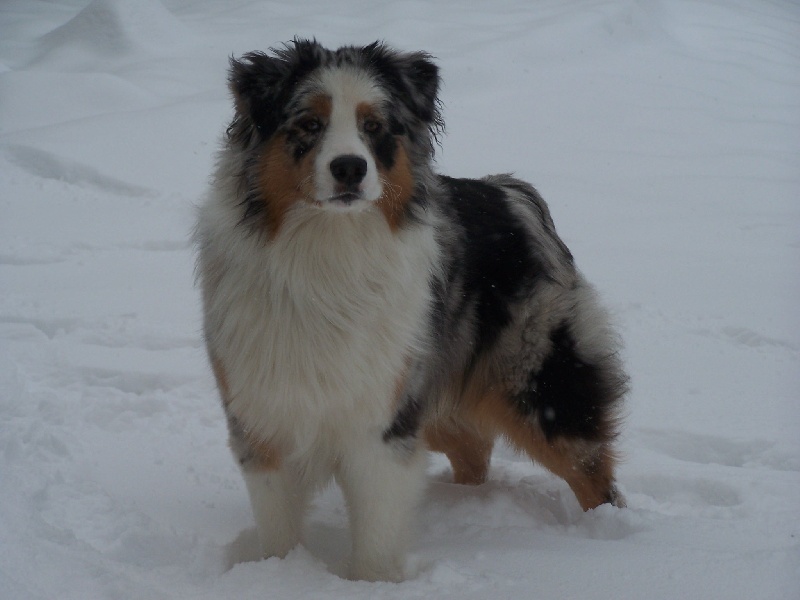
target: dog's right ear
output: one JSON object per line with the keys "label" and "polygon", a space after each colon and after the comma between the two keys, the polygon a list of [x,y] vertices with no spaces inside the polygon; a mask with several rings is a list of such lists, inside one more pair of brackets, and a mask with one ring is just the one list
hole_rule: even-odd
{"label": "dog's right ear", "polygon": [[272,54],[261,52],[250,52],[238,60],[231,57],[228,84],[233,95],[238,120],[248,120],[255,126],[262,137],[267,138],[273,134],[281,121],[284,108],[291,98],[295,86],[302,77],[319,65],[321,47],[316,41],[295,39],[291,44],[287,44],[284,48],[271,50]]}
{"label": "dog's right ear", "polygon": [[237,118],[251,121],[264,137],[269,137],[277,128],[280,117],[280,99],[285,93],[285,86],[292,72],[287,61],[277,56],[271,56],[262,52],[250,52],[238,60],[231,57],[228,84],[234,98]]}

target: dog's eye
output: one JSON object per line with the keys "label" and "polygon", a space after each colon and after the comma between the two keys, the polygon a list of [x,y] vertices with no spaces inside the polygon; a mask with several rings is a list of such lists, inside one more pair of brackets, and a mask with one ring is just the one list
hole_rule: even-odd
{"label": "dog's eye", "polygon": [[304,132],[309,133],[315,133],[319,131],[322,127],[322,123],[317,118],[311,117],[300,122],[299,126]]}
{"label": "dog's eye", "polygon": [[363,128],[366,133],[373,134],[379,132],[382,128],[381,122],[373,119],[369,119],[364,122]]}

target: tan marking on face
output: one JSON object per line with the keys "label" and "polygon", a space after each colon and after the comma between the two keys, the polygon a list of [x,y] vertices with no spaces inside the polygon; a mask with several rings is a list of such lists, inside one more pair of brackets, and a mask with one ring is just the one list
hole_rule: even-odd
{"label": "tan marking on face", "polygon": [[323,122],[326,122],[330,117],[332,110],[332,100],[330,96],[326,94],[318,94],[310,99],[309,106],[312,113]]}
{"label": "tan marking on face", "polygon": [[[266,207],[266,226],[271,237],[277,236],[287,212],[296,202],[312,201],[314,194],[314,164],[319,145],[315,144],[298,162],[293,155],[285,133],[279,133],[267,142],[258,160],[258,187]],[[310,99],[307,119],[314,117],[324,124],[329,118],[332,106],[330,96],[319,94]]]}
{"label": "tan marking on face", "polygon": [[384,215],[392,231],[396,231],[401,226],[405,216],[407,206],[413,196],[414,180],[409,159],[404,147],[400,141],[396,140],[397,145],[394,163],[391,169],[385,170],[379,164],[378,168],[383,186],[383,192],[377,203]]}
{"label": "tan marking on face", "polygon": [[[396,231],[400,226],[404,218],[407,205],[413,195],[414,181],[409,158],[405,149],[399,138],[395,138],[395,150],[394,163],[391,169],[385,169],[376,159],[376,164],[383,187],[383,193],[376,203],[384,215],[392,231]],[[363,127],[364,122],[370,120],[383,121],[372,103],[362,102],[357,105],[356,111],[358,126]]]}
{"label": "tan marking on face", "polygon": [[261,198],[266,206],[266,226],[271,237],[277,236],[287,212],[295,203],[313,197],[313,150],[307,153],[299,162],[295,161],[288,146],[285,134],[280,134],[270,140],[258,160],[258,187],[261,193]]}
{"label": "tan marking on face", "polygon": [[362,125],[365,120],[370,119],[380,120],[377,112],[374,107],[372,103],[366,102],[361,102],[356,106],[356,110],[357,122]]}

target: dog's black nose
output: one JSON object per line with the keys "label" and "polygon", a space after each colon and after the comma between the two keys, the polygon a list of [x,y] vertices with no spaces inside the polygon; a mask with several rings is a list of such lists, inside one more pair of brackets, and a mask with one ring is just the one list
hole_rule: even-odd
{"label": "dog's black nose", "polygon": [[337,181],[348,186],[352,186],[361,182],[366,175],[368,166],[366,160],[361,157],[354,155],[341,155],[330,162],[330,169],[333,176]]}

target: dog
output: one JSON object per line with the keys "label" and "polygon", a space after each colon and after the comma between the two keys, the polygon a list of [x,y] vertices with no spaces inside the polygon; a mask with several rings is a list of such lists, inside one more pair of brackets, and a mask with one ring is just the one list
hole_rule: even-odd
{"label": "dog", "polygon": [[351,579],[399,581],[405,577],[405,559],[413,517],[424,490],[427,450],[443,452],[450,460],[456,484],[479,484],[486,479],[495,438],[501,437],[567,482],[584,511],[605,503],[625,505],[615,483],[616,443],[626,382],[615,334],[593,288],[576,268],[571,253],[557,234],[546,203],[532,186],[507,174],[460,180],[435,173],[431,163],[442,132],[439,70],[428,53],[396,51],[382,43],[328,50],[314,40],[297,39],[281,47],[230,60],[229,82],[236,112],[225,134],[210,192],[201,205],[195,235],[207,350],[226,416],[232,451],[241,468],[251,502],[263,557],[284,557],[301,539],[303,518],[313,494],[335,477],[343,492],[350,520],[352,549],[347,575]]}

